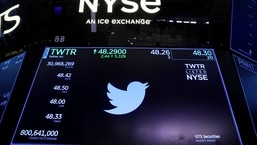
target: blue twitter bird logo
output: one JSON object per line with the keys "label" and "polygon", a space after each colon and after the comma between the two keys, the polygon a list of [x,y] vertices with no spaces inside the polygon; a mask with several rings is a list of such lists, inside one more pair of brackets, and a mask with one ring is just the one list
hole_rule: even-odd
{"label": "blue twitter bird logo", "polygon": [[145,96],[145,90],[149,87],[148,83],[142,83],[137,81],[133,81],[135,82],[131,82],[127,87],[127,90],[121,90],[115,87],[110,83],[109,82],[107,86],[108,90],[107,95],[110,100],[110,102],[115,108],[107,110],[104,110],[105,112],[116,115],[121,115],[129,113],[133,111],[139,107],[143,101]]}

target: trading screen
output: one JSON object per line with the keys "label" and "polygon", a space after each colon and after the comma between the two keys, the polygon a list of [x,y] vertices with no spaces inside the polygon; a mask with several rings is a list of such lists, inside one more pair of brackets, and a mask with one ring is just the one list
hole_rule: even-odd
{"label": "trading screen", "polygon": [[232,20],[231,43],[231,49],[236,52],[256,62],[257,62],[257,52],[256,48],[257,44],[256,42],[257,34],[257,20],[256,22],[257,14],[256,16],[257,8],[257,1],[255,0],[243,0],[245,1],[239,0],[233,0],[232,4],[233,8],[232,15]]}
{"label": "trading screen", "polygon": [[25,103],[10,145],[32,144],[36,145],[45,144],[52,145],[56,144],[63,145],[155,145],[179,144],[184,145],[214,145],[218,144],[237,145],[242,145],[240,137],[220,71],[214,50],[206,48],[155,48],[97,47],[46,47],[43,54]]}
{"label": "trading screen", "polygon": [[16,79],[19,73],[19,71],[25,56],[25,53],[22,53],[5,61],[1,63],[0,64],[0,124],[2,121],[2,119],[4,115],[4,113],[8,104],[10,97],[12,93],[13,88],[16,81]]}
{"label": "trading screen", "polygon": [[257,127],[257,110],[256,112],[257,106],[256,94],[257,86],[257,66],[253,63],[249,62],[242,58],[235,55],[233,55],[237,70],[240,80],[243,90],[249,111],[249,112],[253,125],[256,134],[257,136],[257,131],[256,133]]}

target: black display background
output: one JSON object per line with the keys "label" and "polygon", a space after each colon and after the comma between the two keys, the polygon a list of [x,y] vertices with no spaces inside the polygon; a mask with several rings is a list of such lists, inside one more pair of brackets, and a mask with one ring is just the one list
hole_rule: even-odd
{"label": "black display background", "polygon": [[[65,56],[66,62],[71,60],[77,62],[73,70],[73,77],[70,83],[70,93],[66,96],[68,100],[67,105],[64,110],[62,123],[54,125],[51,121],[44,119],[45,114],[51,111],[52,107],[48,103],[52,96],[59,95],[52,90],[52,86],[62,82],[56,78],[57,73],[60,72],[60,68],[52,68],[46,67],[46,61],[43,61],[33,87],[15,137],[14,142],[27,142],[26,138],[19,138],[20,129],[38,129],[65,130],[58,138],[58,143],[97,144],[109,143],[114,144],[133,144],[136,142],[142,144],[164,144],[168,142],[178,142],[195,144],[194,137],[195,134],[220,134],[221,138],[220,143],[229,144],[240,144],[237,140],[237,136],[231,116],[226,97],[215,61],[206,61],[186,60],[172,61],[167,59],[167,56],[151,56],[149,50],[144,50],[147,55],[142,52],[138,53],[128,51],[127,60],[107,59],[101,59],[92,53],[92,49],[85,50],[79,50],[76,57],[70,58]],[[122,88],[126,88],[127,84],[135,80],[139,80],[143,82],[149,82],[150,87],[148,88],[144,102],[137,110],[132,113],[122,116],[115,116],[107,114],[103,110],[110,107],[106,93],[106,84],[111,81],[113,85]],[[187,81],[185,71],[185,63],[191,63],[195,64],[202,63],[206,65],[209,81]],[[160,138],[156,139],[157,128],[167,130],[166,135],[161,134]],[[172,130],[176,130],[175,134],[171,134]],[[58,112],[60,108],[54,110]],[[166,136],[169,131],[170,136]],[[172,94],[172,98],[168,94]]]}

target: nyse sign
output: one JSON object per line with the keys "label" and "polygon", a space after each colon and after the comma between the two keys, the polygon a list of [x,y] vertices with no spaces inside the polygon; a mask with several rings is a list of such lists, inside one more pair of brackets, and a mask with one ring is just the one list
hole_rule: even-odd
{"label": "nyse sign", "polygon": [[[161,0],[156,0],[150,1],[144,0],[140,0],[140,5],[141,9],[147,13],[152,14],[159,12],[160,10],[159,6],[161,6]],[[137,2],[129,0],[121,0],[121,2],[124,6],[121,9],[122,12],[127,13],[133,13],[137,12],[139,8],[139,4]],[[84,11],[84,5],[86,4],[89,9],[90,7],[91,12],[92,12],[96,13],[98,10],[98,0],[93,0],[92,2],[89,0],[80,0],[79,9],[79,13],[83,13]],[[113,7],[114,3],[118,0],[104,0],[107,6],[107,13],[112,13],[113,11]]]}
{"label": "nyse sign", "polygon": [[[14,15],[10,16],[10,15],[12,12],[14,10],[18,8],[19,8],[19,4],[16,5],[1,13],[0,14],[0,32],[3,32],[3,34],[7,34],[10,33],[16,29],[20,23],[20,16],[16,15]],[[2,31],[2,22],[13,22],[14,20],[15,24],[10,28],[4,29]]]}

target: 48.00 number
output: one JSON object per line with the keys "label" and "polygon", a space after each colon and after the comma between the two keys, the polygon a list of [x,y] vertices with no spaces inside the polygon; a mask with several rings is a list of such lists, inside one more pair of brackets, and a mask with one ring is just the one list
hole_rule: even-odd
{"label": "48.00 number", "polygon": [[27,130],[23,129],[22,131],[21,129],[20,135],[23,136],[38,137],[57,137],[59,133],[59,131],[57,130]]}

